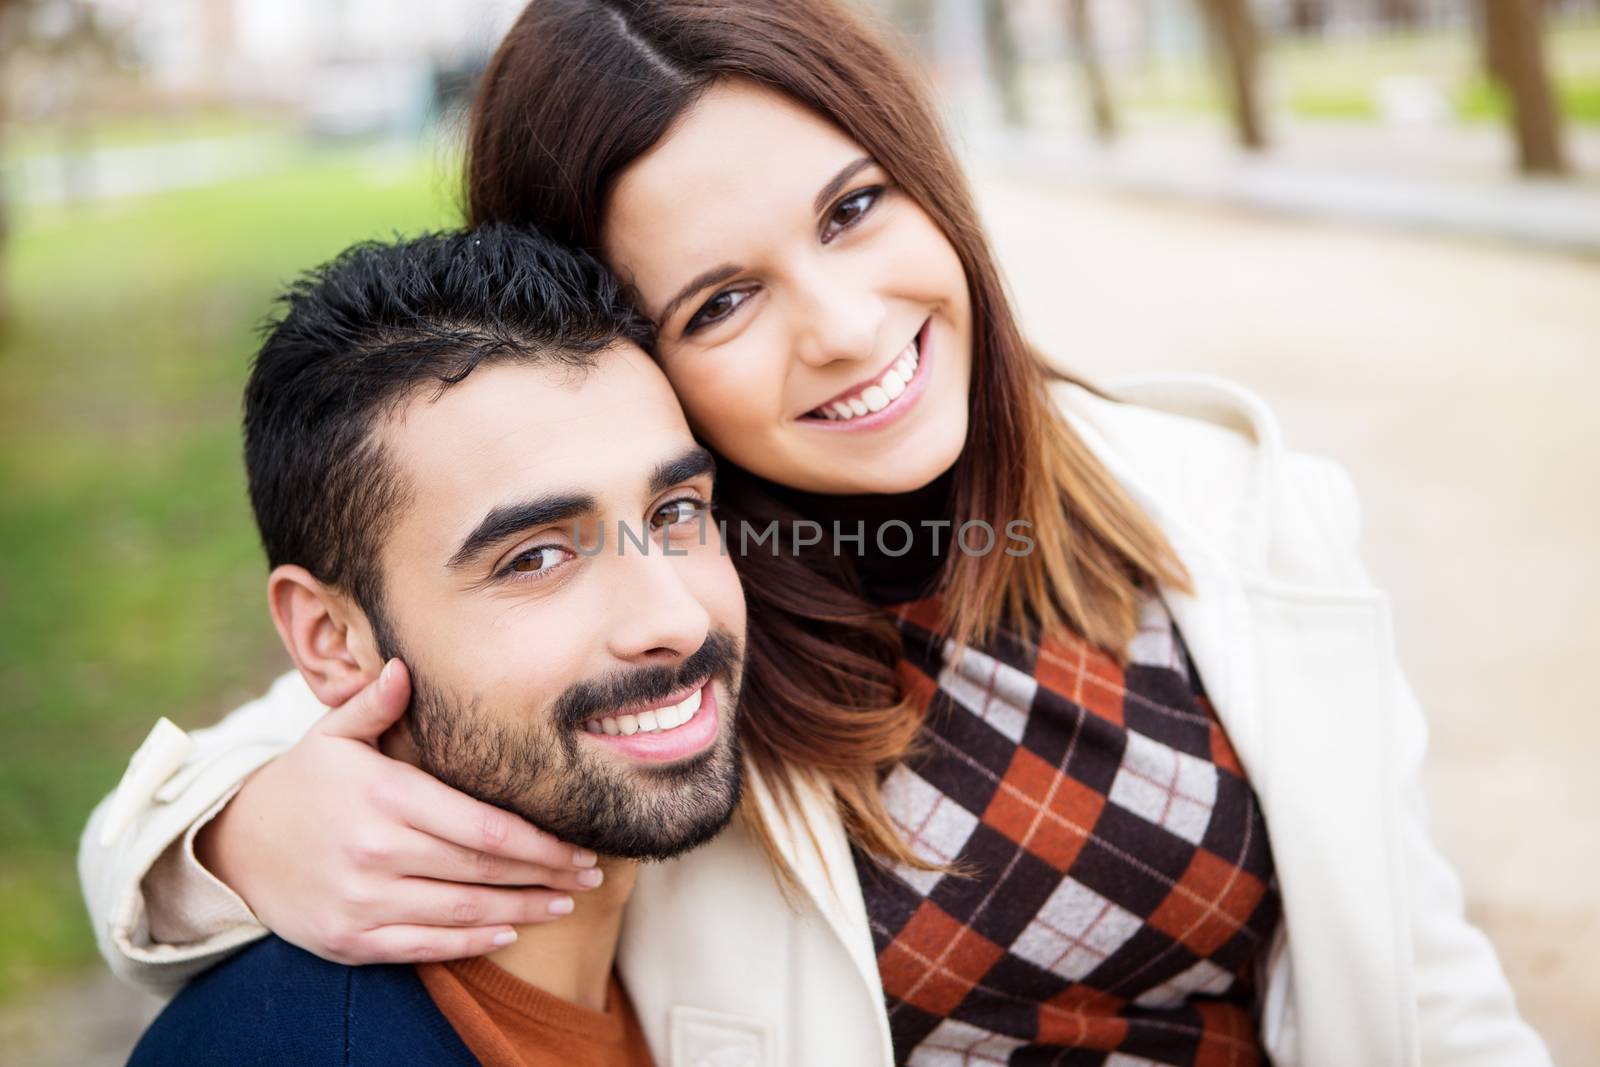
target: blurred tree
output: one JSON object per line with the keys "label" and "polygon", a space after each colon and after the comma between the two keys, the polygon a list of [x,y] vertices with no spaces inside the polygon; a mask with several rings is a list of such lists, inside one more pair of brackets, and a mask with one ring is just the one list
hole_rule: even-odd
{"label": "blurred tree", "polygon": [[931,33],[934,19],[934,0],[891,0],[888,11],[890,19],[906,33],[914,38],[921,38]]}
{"label": "blurred tree", "polygon": [[1098,49],[1089,0],[1067,0],[1067,19],[1069,31],[1082,70],[1094,128],[1097,138],[1103,142],[1110,142],[1116,136],[1116,122],[1109,91]]}
{"label": "blurred tree", "polygon": [[1416,27],[1422,14],[1419,0],[1379,0],[1378,13],[1380,20],[1387,26],[1397,26],[1409,29]]}
{"label": "blurred tree", "polygon": [[989,70],[999,94],[1004,122],[1009,126],[1022,126],[1027,119],[1016,40],[1008,16],[1006,0],[983,0],[984,40]]}
{"label": "blurred tree", "polygon": [[1320,34],[1325,28],[1328,15],[1328,0],[1291,0],[1290,9],[1290,23],[1297,32],[1308,35]]}
{"label": "blurred tree", "polygon": [[11,323],[8,245],[10,218],[5,177],[5,161],[8,157],[5,140],[9,127],[10,112],[8,95],[4,74],[11,66],[10,62],[19,32],[19,24],[23,0],[0,0],[0,336],[6,332]]}
{"label": "blurred tree", "polygon": [[1484,39],[1484,57],[1488,75],[1499,84],[1509,98],[1511,123],[1518,150],[1519,169],[1528,174],[1562,174],[1568,169],[1562,141],[1561,117],[1552,86],[1545,52],[1543,26],[1544,0],[1479,0],[1480,24]]}
{"label": "blurred tree", "polygon": [[1261,150],[1267,145],[1258,92],[1259,45],[1257,30],[1248,0],[1199,0],[1207,27],[1223,70],[1240,145],[1249,150]]}
{"label": "blurred tree", "polygon": [[[106,69],[116,45],[91,8],[77,0],[0,0],[0,120],[9,120],[18,109],[16,99],[26,84],[49,102],[65,139],[83,137],[82,115],[84,88],[95,71]],[[70,192],[86,183],[85,154],[78,144],[64,142],[61,154],[64,184]],[[9,289],[4,278],[5,248],[9,217],[4,188],[0,188],[0,328],[6,323]],[[0,122],[0,141],[8,127]]]}

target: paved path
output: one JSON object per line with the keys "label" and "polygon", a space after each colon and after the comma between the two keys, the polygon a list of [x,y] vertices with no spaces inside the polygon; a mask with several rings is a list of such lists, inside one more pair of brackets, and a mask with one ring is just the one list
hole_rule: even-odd
{"label": "paved path", "polygon": [[[1437,836],[1464,875],[1471,913],[1495,939],[1527,1014],[1568,1067],[1600,1063],[1600,972],[1591,963],[1600,957],[1600,797],[1592,771],[1600,730],[1589,674],[1600,629],[1600,506],[1593,501],[1600,454],[1600,263],[1491,244],[1326,224],[1072,186],[1057,180],[990,178],[982,182],[983,205],[1032,335],[1061,362],[1096,377],[1159,369],[1203,370],[1233,377],[1261,391],[1278,409],[1292,445],[1338,457],[1353,472],[1366,504],[1366,543],[1374,575],[1391,590],[1402,657],[1434,725],[1429,779]],[[120,1063],[151,1003],[98,974],[0,1016],[0,1045],[30,1064],[87,1067]]]}
{"label": "paved path", "polygon": [[1570,127],[1566,143],[1574,174],[1567,179],[1530,181],[1517,179],[1509,136],[1497,126],[1388,127],[1372,123],[1291,123],[1281,119],[1274,125],[1272,151],[1254,156],[1235,149],[1228,131],[1215,122],[1138,126],[1109,149],[1071,136],[977,130],[970,135],[973,154],[982,159],[1005,159],[1015,167],[1112,190],[1129,190],[1206,203],[1251,207],[1265,211],[1493,238],[1600,257],[1600,132],[1591,127]]}

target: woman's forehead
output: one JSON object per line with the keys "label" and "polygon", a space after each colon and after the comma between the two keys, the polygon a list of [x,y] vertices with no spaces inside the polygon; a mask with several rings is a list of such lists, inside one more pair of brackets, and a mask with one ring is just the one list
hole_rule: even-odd
{"label": "woman's forehead", "polygon": [[841,167],[864,154],[860,146],[836,127],[781,93],[736,80],[714,84],[680,119],[664,139],[623,171],[609,200],[602,238],[608,260],[645,287],[672,263],[691,274],[719,255],[739,257],[742,244],[797,221],[809,228],[816,216],[814,196]]}

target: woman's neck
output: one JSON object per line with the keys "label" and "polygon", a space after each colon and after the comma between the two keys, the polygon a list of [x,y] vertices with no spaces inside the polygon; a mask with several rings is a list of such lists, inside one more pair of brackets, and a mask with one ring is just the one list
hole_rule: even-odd
{"label": "woman's neck", "polygon": [[954,477],[952,469],[921,488],[897,494],[828,494],[807,492],[765,481],[761,483],[768,493],[803,517],[822,527],[822,548],[848,556],[869,600],[884,605],[902,603],[931,595],[937,587],[943,561],[950,550],[955,531],[952,526]]}

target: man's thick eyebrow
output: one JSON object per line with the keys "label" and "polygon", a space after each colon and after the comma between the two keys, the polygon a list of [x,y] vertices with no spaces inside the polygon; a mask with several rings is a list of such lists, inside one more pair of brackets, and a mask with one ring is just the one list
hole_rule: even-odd
{"label": "man's thick eyebrow", "polygon": [[715,472],[715,459],[709,451],[699,446],[692,446],[681,455],[673,459],[662,462],[651,473],[648,484],[648,492],[653,495],[670,487],[706,474]]}
{"label": "man's thick eyebrow", "polygon": [[727,280],[741,273],[744,268],[731,264],[722,264],[697,276],[684,286],[664,307],[657,319],[657,329],[664,327],[681,305],[702,290]]}
{"label": "man's thick eyebrow", "polygon": [[487,548],[522,531],[559,522],[580,515],[593,512],[598,505],[593,495],[578,493],[554,494],[496,508],[489,512],[466,538],[447,564],[449,568],[456,569],[472,562]]}
{"label": "man's thick eyebrow", "polygon": [[820,214],[852,178],[863,169],[875,165],[875,160],[870,157],[863,156],[847,164],[822,187],[814,201],[814,212]]}

